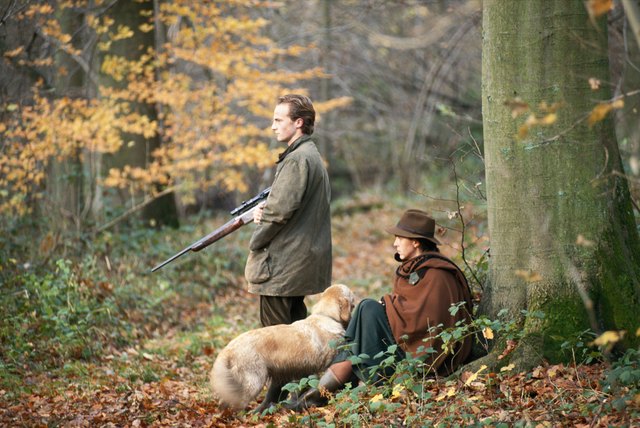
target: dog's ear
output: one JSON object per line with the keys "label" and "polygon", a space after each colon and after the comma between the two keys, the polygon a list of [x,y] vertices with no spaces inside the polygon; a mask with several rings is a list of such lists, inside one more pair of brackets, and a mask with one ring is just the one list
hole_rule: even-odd
{"label": "dog's ear", "polygon": [[340,319],[345,326],[349,323],[351,317],[354,304],[353,301],[354,300],[352,296],[344,295],[339,299],[340,315]]}

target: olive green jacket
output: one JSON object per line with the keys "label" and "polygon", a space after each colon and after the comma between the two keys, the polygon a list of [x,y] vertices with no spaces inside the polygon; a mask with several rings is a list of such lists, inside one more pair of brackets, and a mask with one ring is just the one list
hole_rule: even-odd
{"label": "olive green jacket", "polygon": [[248,291],[255,294],[274,296],[303,296],[322,292],[330,285],[332,257],[330,211],[330,186],[327,172],[321,157],[315,145],[308,135],[304,135],[292,144],[278,162],[274,181],[264,209],[261,224],[257,225],[250,242],[250,251],[245,269],[245,276],[248,282]]}

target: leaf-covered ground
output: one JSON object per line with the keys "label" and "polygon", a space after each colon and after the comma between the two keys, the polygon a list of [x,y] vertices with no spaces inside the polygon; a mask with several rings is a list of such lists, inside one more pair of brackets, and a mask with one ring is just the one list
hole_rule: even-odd
{"label": "leaf-covered ground", "polygon": [[[585,427],[640,426],[640,396],[626,395],[623,387],[615,391],[603,390],[608,367],[603,363],[588,365],[542,365],[528,373],[490,372],[465,373],[455,381],[416,381],[417,388],[375,389],[358,388],[343,393],[327,407],[297,414],[286,410],[276,410],[273,414],[257,415],[220,409],[207,388],[207,376],[218,349],[240,332],[257,325],[257,299],[241,290],[242,278],[237,277],[237,284],[211,302],[181,302],[183,325],[173,326],[134,346],[122,349],[113,347],[98,360],[69,361],[54,369],[34,372],[26,365],[21,375],[22,388],[18,392],[0,388],[0,426],[21,427],[77,426],[82,427],[156,427],[333,426],[478,426]],[[361,296],[378,297],[388,289],[394,267],[392,241],[381,227],[395,224],[397,210],[378,210],[334,217],[334,278],[352,287]],[[448,247],[445,252],[456,253],[455,247]]]}

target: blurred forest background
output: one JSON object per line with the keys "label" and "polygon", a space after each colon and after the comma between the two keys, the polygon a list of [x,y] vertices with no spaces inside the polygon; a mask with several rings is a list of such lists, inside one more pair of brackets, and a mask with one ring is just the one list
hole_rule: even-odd
{"label": "blurred forest background", "polygon": [[[334,279],[359,288],[362,296],[387,292],[392,269],[390,240],[380,231],[408,207],[427,209],[436,217],[445,246],[442,251],[462,264],[479,296],[487,274],[488,238],[482,119],[482,3],[478,0],[312,0],[278,1],[244,0],[215,1],[195,0],[2,0],[0,8],[0,300],[5,309],[0,326],[0,403],[6,403],[5,415],[23,415],[43,404],[23,398],[36,395],[51,405],[39,421],[66,420],[62,406],[52,420],[53,392],[72,379],[74,396],[87,400],[86,411],[97,404],[81,392],[117,384],[116,393],[140,394],[140,386],[183,381],[181,393],[195,393],[185,383],[203,385],[205,372],[215,351],[238,332],[258,325],[253,299],[241,292],[250,225],[199,254],[189,254],[152,275],[151,267],[228,220],[228,211],[270,184],[279,148],[269,127],[277,96],[291,91],[310,95],[318,111],[315,139],[327,163],[333,190]],[[610,87],[614,96],[637,93],[640,83],[640,54],[620,1],[606,2],[611,81],[597,83]],[[611,111],[636,217],[640,198],[640,96],[627,96],[624,104]],[[139,396],[136,418],[148,412]]]}

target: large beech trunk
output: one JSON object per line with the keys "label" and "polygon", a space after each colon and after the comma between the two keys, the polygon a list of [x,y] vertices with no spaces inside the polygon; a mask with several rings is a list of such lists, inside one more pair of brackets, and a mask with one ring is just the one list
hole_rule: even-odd
{"label": "large beech trunk", "polygon": [[[640,323],[640,243],[613,127],[608,118],[590,126],[587,117],[597,104],[611,98],[607,51],[607,34],[604,19],[595,24],[590,20],[582,0],[484,0],[483,5],[483,116],[489,229],[491,241],[489,278],[480,311],[492,318],[503,308],[519,322],[527,335],[511,358],[521,369],[536,364],[542,357],[561,362],[571,356],[560,351],[560,344],[586,330],[627,330],[627,344],[636,339],[634,334]],[[519,136],[519,130],[530,113],[537,113],[540,119],[548,115],[542,104],[560,103],[555,122],[531,127]],[[531,110],[514,118],[513,100],[529,104]],[[544,311],[544,319],[523,317],[523,311]]]}

